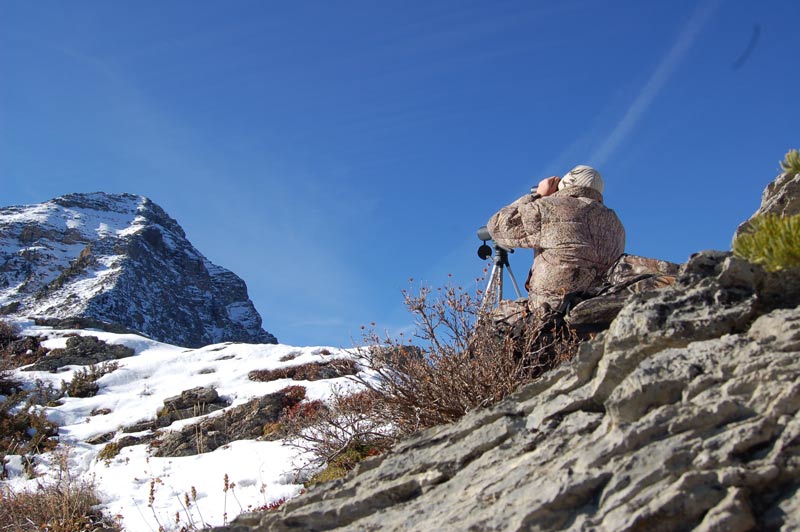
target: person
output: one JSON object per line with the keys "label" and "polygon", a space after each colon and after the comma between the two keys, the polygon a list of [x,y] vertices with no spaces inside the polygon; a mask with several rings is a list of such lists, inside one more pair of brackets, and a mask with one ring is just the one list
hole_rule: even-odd
{"label": "person", "polygon": [[532,248],[536,255],[525,286],[528,291],[528,309],[532,312],[565,311],[565,297],[573,293],[587,290],[602,283],[608,271],[623,254],[625,246],[625,230],[615,212],[603,204],[604,181],[600,173],[590,166],[578,165],[561,178],[555,176],[544,179],[537,186],[536,193],[527,194],[500,210],[488,220],[487,229],[496,243],[506,248]]}

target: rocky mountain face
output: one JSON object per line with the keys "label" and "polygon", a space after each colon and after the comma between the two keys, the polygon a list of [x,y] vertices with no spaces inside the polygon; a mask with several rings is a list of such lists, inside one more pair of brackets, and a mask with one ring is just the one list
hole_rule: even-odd
{"label": "rocky mountain face", "polygon": [[112,324],[137,331],[160,341],[188,347],[196,347],[225,341],[276,343],[276,338],[261,327],[261,318],[248,297],[245,283],[233,273],[208,261],[187,239],[183,229],[160,207],[147,198],[128,194],[68,194],[41,204],[0,208],[0,314],[21,317],[46,318],[51,322],[66,319],[92,324]]}
{"label": "rocky mountain face", "polygon": [[[227,531],[332,530],[525,530],[701,531],[800,530],[800,275],[797,271],[769,273],[726,252],[706,251],[690,257],[674,286],[632,296],[608,329],[583,345],[574,362],[556,369],[491,409],[476,411],[456,423],[429,429],[403,442],[386,455],[365,461],[346,479],[319,485],[273,514],[242,514]],[[800,195],[776,200],[772,191],[764,197],[783,207],[800,202]],[[782,176],[769,190],[791,190],[779,184],[793,181]]]}

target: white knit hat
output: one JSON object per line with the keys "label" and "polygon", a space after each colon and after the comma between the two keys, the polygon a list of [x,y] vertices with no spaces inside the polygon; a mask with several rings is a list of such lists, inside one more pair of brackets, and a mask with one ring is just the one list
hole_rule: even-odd
{"label": "white knit hat", "polygon": [[604,187],[604,182],[600,173],[593,168],[585,165],[578,165],[562,177],[558,186],[559,191],[569,187],[586,187],[593,188],[602,194]]}

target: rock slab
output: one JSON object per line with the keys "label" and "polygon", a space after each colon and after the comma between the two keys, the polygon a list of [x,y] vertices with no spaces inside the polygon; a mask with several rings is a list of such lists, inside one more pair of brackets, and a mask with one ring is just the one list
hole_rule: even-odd
{"label": "rock slab", "polygon": [[269,531],[294,530],[599,530],[632,531],[689,530],[708,531],[795,530],[800,527],[800,309],[797,305],[800,283],[794,276],[771,274],[722,252],[707,252],[691,257],[675,287],[633,296],[607,331],[584,345],[575,361],[550,373],[493,408],[473,413],[456,423],[431,429],[404,441],[387,455],[365,461],[347,479],[316,486],[275,514],[246,515],[234,523],[240,530]]}

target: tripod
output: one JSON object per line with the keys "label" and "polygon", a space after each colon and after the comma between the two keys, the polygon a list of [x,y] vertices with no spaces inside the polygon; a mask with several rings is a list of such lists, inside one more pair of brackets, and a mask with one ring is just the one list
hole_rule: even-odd
{"label": "tripod", "polygon": [[[491,307],[499,305],[503,298],[503,275],[504,269],[507,269],[512,281],[513,287],[518,298],[523,297],[520,291],[515,277],[509,263],[508,256],[509,252],[513,253],[513,250],[508,250],[494,243],[494,255],[493,266],[490,274],[489,279],[480,308],[481,312],[485,312]],[[488,258],[489,255],[483,256],[479,253],[480,258]],[[483,249],[488,249],[484,241]]]}

